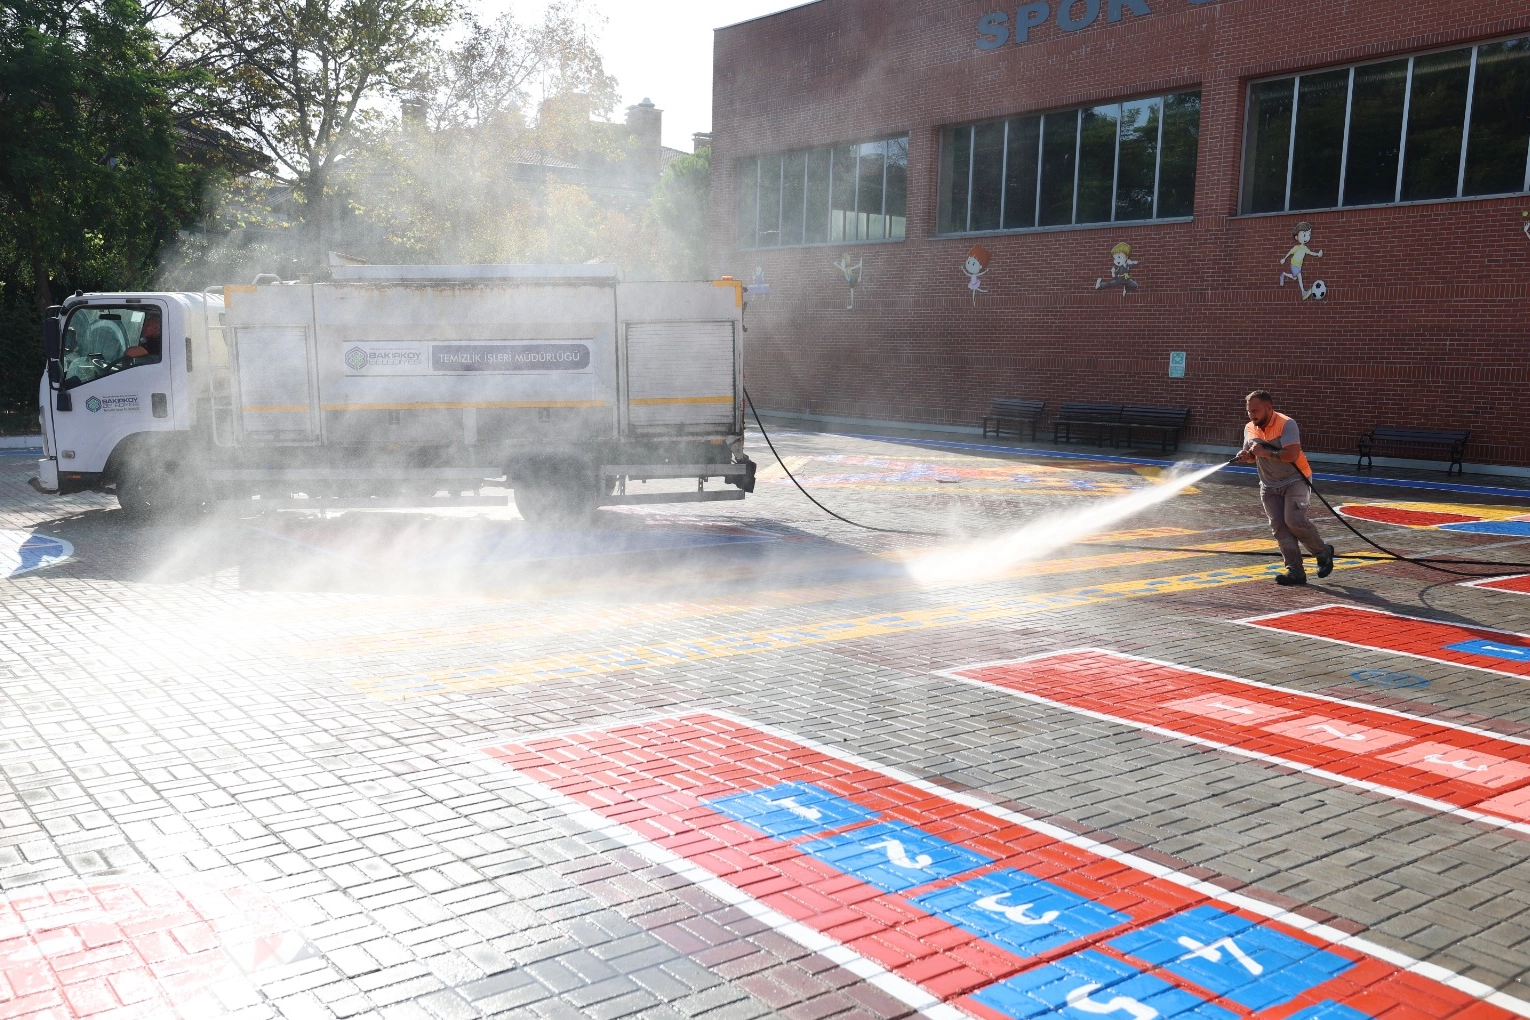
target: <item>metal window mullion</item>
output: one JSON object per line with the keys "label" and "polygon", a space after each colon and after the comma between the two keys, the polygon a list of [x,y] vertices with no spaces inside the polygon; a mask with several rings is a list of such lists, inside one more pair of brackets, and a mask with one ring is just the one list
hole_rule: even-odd
{"label": "metal window mullion", "polygon": [[1076,111],[1075,128],[1075,157],[1070,224],[1077,224],[1077,209],[1081,155],[1081,135],[1082,107]]}
{"label": "metal window mullion", "polygon": [[1005,119],[1004,126],[1003,146],[1001,156],[1000,205],[999,229],[1003,229],[1005,224],[1006,198],[1007,194],[1007,162],[1009,146],[1010,119]]}
{"label": "metal window mullion", "polygon": [[756,212],[755,221],[755,226],[753,230],[753,240],[751,247],[760,248],[759,225],[760,189],[761,171],[761,158],[756,156],[755,188],[756,192],[754,206]]}
{"label": "metal window mullion", "polygon": [[802,244],[808,244],[807,229],[808,217],[811,150],[806,150],[804,154],[802,218]]}
{"label": "metal window mullion", "polygon": [[1468,152],[1469,136],[1473,107],[1475,80],[1477,69],[1479,47],[1473,46],[1472,52],[1464,114],[1456,196],[1461,197],[1464,191],[1464,181]]}
{"label": "metal window mullion", "polygon": [[1347,88],[1345,117],[1341,150],[1341,161],[1339,177],[1339,188],[1337,198],[1337,207],[1343,207],[1344,203],[1347,172],[1347,166],[1352,118],[1352,108],[1354,84],[1356,73],[1356,68],[1352,66],[1349,70]]}
{"label": "metal window mullion", "polygon": [[1114,222],[1116,217],[1116,207],[1119,177],[1119,157],[1122,127],[1124,120],[1124,103],[1117,103],[1117,130],[1115,134],[1115,144],[1113,162],[1112,193],[1110,212],[1110,222]]}
{"label": "metal window mullion", "polygon": [[1288,138],[1288,154],[1286,188],[1283,209],[1289,212],[1296,142],[1297,121],[1299,110],[1299,95],[1300,75],[1293,77],[1293,85],[1291,121]]}
{"label": "metal window mullion", "polygon": [[1152,217],[1155,221],[1158,217],[1159,191],[1161,182],[1161,169],[1164,127],[1167,113],[1166,104],[1167,96],[1158,97],[1159,111],[1159,120],[1157,144],[1155,155],[1155,174],[1153,194]]}
{"label": "metal window mullion", "polygon": [[967,206],[964,232],[970,232],[974,183],[976,157],[975,142],[975,131],[976,125],[970,125],[969,130],[969,161],[967,191]]}
{"label": "metal window mullion", "polygon": [[1031,220],[1031,226],[1042,226],[1042,157],[1043,145],[1047,144],[1047,115],[1042,115],[1042,119],[1036,122],[1036,219]]}
{"label": "metal window mullion", "polygon": [[782,246],[785,209],[784,208],[784,175],[786,155],[783,151],[779,158],[778,173],[778,208],[776,228],[776,247]]}
{"label": "metal window mullion", "polygon": [[890,224],[887,212],[887,189],[889,169],[889,163],[891,140],[885,140],[881,143],[883,156],[882,169],[883,173],[881,197],[881,216],[883,220],[882,231],[882,239],[889,239],[890,233]]}
{"label": "metal window mullion", "polygon": [[855,186],[854,205],[852,213],[852,218],[855,225],[855,240],[862,240],[860,233],[860,224],[859,187],[860,180],[859,165],[861,158],[861,145],[857,144],[855,148],[856,154],[854,176],[855,174]]}
{"label": "metal window mullion", "polygon": [[1396,176],[1396,186],[1394,192],[1394,202],[1401,202],[1401,188],[1406,160],[1406,146],[1411,105],[1411,93],[1415,58],[1409,56],[1408,64],[1402,120],[1399,143],[1399,163]]}

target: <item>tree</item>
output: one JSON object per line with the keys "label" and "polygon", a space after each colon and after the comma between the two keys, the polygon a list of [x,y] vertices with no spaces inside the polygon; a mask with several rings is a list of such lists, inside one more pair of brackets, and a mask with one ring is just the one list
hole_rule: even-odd
{"label": "tree", "polygon": [[145,284],[154,271],[162,246],[183,226],[195,220],[207,173],[178,155],[172,96],[189,90],[187,74],[161,64],[143,9],[135,0],[10,0],[0,11],[0,413],[30,421],[35,407],[37,379],[42,367],[38,322],[56,296],[74,289],[128,289]]}
{"label": "tree", "polygon": [[266,153],[294,184],[315,254],[321,252],[337,164],[358,148],[381,117],[379,105],[385,98],[408,91],[433,55],[435,36],[453,16],[452,0],[191,0],[182,14],[185,53],[192,65],[209,70],[221,84],[216,115]]}
{"label": "tree", "polygon": [[676,279],[699,279],[707,276],[711,191],[711,149],[703,148],[693,154],[677,158],[668,165],[656,187],[649,214],[657,225],[660,258],[665,274]]}
{"label": "tree", "polygon": [[31,297],[39,310],[52,303],[52,279],[76,286],[132,286],[151,274],[160,246],[195,214],[204,174],[178,160],[169,95],[182,84],[182,74],[159,66],[153,36],[142,23],[142,10],[134,0],[87,0],[82,4],[53,0],[23,0],[0,9],[0,228],[6,235],[0,246],[6,280],[30,283]]}

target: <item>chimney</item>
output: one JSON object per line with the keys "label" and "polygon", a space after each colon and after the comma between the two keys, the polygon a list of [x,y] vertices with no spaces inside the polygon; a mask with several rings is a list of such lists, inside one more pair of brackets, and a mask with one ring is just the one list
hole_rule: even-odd
{"label": "chimney", "polygon": [[631,152],[632,164],[637,173],[657,178],[663,169],[662,152],[662,111],[646,96],[642,102],[627,109],[626,126],[633,137]]}
{"label": "chimney", "polygon": [[704,148],[709,148],[712,146],[713,138],[712,132],[697,132],[693,134],[693,152],[698,152]]}

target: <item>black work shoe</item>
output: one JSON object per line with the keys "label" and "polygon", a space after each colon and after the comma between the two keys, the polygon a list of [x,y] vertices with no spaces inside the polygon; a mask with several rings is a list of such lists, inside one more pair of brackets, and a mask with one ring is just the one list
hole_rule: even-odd
{"label": "black work shoe", "polygon": [[1335,551],[1333,545],[1329,544],[1316,556],[1318,568],[1315,575],[1319,578],[1324,578],[1330,575],[1334,568],[1334,562]]}
{"label": "black work shoe", "polygon": [[1288,572],[1276,574],[1275,579],[1276,583],[1283,586],[1304,586],[1308,583],[1305,574],[1295,574]]}

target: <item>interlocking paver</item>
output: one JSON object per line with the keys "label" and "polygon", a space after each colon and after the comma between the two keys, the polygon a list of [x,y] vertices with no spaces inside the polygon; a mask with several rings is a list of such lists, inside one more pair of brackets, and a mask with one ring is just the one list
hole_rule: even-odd
{"label": "interlocking paver", "polygon": [[[527,581],[521,564],[496,560],[492,541],[472,575],[431,570],[419,552],[524,527],[509,510],[473,519],[445,512],[215,517],[188,527],[128,524],[99,494],[46,500],[25,486],[26,461],[0,457],[0,526],[68,538],[74,561],[0,582],[0,940],[1,1015],[138,1007],[202,1017],[894,1017],[907,1004],[675,871],[536,801],[476,749],[605,721],[722,710],[902,770],[1322,922],[1530,1000],[1530,841],[1281,767],[950,681],[936,671],[1091,646],[1525,740],[1530,713],[1512,663],[1496,673],[1235,624],[1238,619],[1335,603],[1464,627],[1530,633],[1530,601],[1512,592],[1444,585],[1416,568],[1356,562],[1309,591],[1275,590],[1263,563],[1208,550],[1155,553],[1080,545],[984,578],[921,586],[901,566],[906,552],[938,540],[863,532],[817,514],[774,469],[745,503],[602,513],[603,526],[677,536],[664,556],[565,557]],[[1006,459],[827,435],[787,434],[778,441],[823,500],[873,524],[988,534],[1147,483],[1137,470],[1107,463]],[[25,972],[7,946],[4,907],[62,883],[199,882],[268,903],[260,931],[134,918],[133,959],[208,958],[215,969],[174,974],[44,950],[52,969]],[[1127,524],[1126,543],[1181,547],[1264,538],[1264,525],[1248,487],[1220,478]],[[1525,552],[1487,536],[1411,531],[1386,535],[1404,548]],[[768,541],[717,547],[699,539],[742,527]],[[1368,486],[1342,492],[1350,501],[1421,497]],[[1368,675],[1405,674],[1413,687],[1377,688]],[[938,984],[946,972],[919,964],[911,972]]]}

